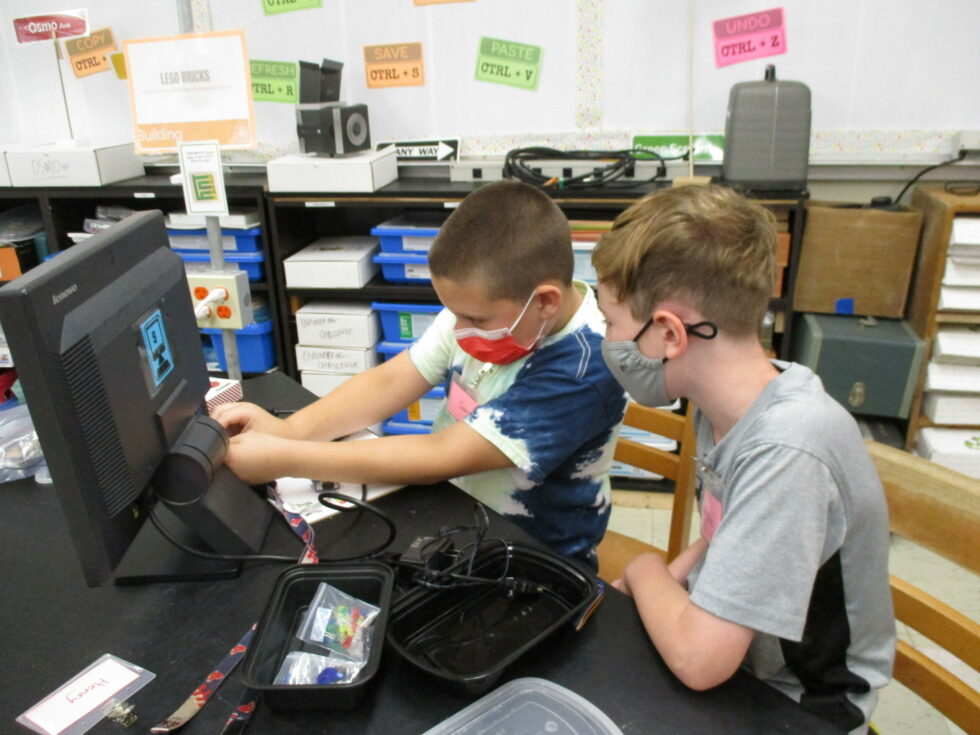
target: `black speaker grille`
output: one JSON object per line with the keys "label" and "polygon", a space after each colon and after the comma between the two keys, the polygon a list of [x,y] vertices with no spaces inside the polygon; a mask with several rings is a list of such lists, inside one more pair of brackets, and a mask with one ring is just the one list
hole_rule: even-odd
{"label": "black speaker grille", "polygon": [[122,446],[105,389],[100,378],[97,362],[89,340],[85,338],[71,348],[63,355],[62,362],[90,461],[97,478],[106,511],[111,518],[130,505],[136,498],[140,489],[133,486]]}

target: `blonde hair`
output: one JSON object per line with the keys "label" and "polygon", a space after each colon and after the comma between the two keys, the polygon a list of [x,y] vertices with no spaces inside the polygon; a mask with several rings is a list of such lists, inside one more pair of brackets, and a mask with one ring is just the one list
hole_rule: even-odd
{"label": "blonde hair", "polygon": [[772,213],[728,188],[712,185],[664,189],[643,197],[618,216],[611,228],[594,250],[592,261],[599,281],[610,288],[618,300],[628,306],[634,318],[645,321],[657,305],[669,299],[677,299],[696,309],[722,331],[741,336],[759,333],[774,283],[776,235]]}
{"label": "blonde hair", "polygon": [[482,186],[467,196],[443,225],[429,253],[429,265],[432,275],[461,282],[479,280],[491,298],[524,302],[537,285],[549,280],[557,280],[567,287],[571,284],[574,265],[569,224],[564,214],[549,196],[525,183],[503,180]]}

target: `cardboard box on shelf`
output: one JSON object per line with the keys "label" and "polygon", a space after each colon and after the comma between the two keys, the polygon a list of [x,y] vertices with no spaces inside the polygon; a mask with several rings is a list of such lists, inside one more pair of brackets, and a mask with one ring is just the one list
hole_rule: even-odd
{"label": "cardboard box on shelf", "polygon": [[379,271],[379,266],[372,262],[372,256],[380,250],[377,238],[369,236],[352,236],[348,237],[325,237],[317,240],[284,260],[285,284],[290,288],[361,288]]}
{"label": "cardboard box on shelf", "polygon": [[7,150],[6,161],[12,186],[29,187],[99,186],[143,175],[144,171],[142,160],[136,153],[132,143],[105,146],[63,145],[52,144],[14,147]]}
{"label": "cardboard box on shelf", "polygon": [[792,305],[795,311],[847,314],[899,318],[903,316],[922,223],[922,213],[914,210],[893,211],[887,209],[814,204],[808,205],[806,222]]}
{"label": "cardboard box on shelf", "polygon": [[311,301],[296,311],[296,318],[298,342],[303,345],[366,348],[373,347],[379,339],[380,331],[377,313],[367,304],[320,301]]}
{"label": "cardboard box on shelf", "polygon": [[396,148],[392,146],[379,151],[366,151],[348,156],[330,158],[305,155],[289,155],[270,161],[267,166],[269,192],[305,192],[312,193],[335,192],[373,192],[398,178]]}

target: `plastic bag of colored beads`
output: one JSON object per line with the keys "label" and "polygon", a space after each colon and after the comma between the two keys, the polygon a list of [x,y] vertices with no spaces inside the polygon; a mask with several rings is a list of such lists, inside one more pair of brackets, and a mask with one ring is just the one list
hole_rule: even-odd
{"label": "plastic bag of colored beads", "polygon": [[325,648],[332,653],[349,660],[363,662],[367,660],[370,643],[371,624],[379,612],[379,608],[349,595],[323,581],[319,586],[301,624],[297,636],[305,642]]}

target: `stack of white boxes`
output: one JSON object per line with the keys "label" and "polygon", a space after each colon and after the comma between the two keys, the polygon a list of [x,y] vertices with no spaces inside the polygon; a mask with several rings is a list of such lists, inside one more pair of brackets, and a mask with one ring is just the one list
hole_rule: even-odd
{"label": "stack of white boxes", "polygon": [[[922,414],[935,424],[945,425],[951,428],[929,427],[919,431],[916,453],[965,474],[980,478],[980,326],[942,323],[937,332],[925,381]],[[939,312],[980,312],[980,217],[955,217],[953,224],[938,305]]]}
{"label": "stack of white boxes", "polygon": [[378,363],[378,354],[375,348],[380,336],[378,316],[369,304],[313,301],[297,310],[296,316],[298,343],[296,347],[297,366],[301,373],[301,383],[309,390],[319,396],[325,395],[354,375],[365,371]]}

